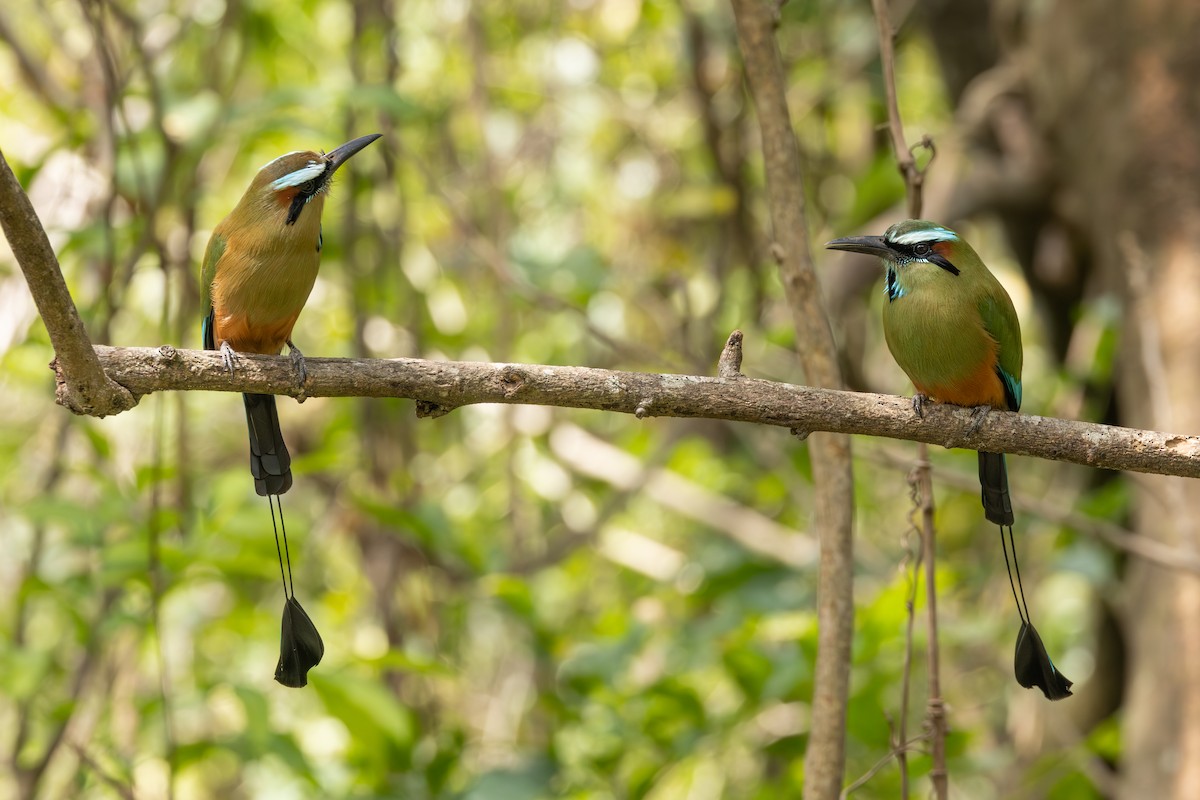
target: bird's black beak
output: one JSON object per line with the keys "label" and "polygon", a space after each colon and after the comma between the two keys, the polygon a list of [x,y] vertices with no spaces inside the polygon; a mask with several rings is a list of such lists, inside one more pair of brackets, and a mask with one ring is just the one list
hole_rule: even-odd
{"label": "bird's black beak", "polygon": [[377,133],[356,138],[334,149],[325,156],[330,166],[327,174],[330,175],[357,153],[383,135]]}
{"label": "bird's black beak", "polygon": [[853,236],[836,239],[827,243],[825,247],[829,249],[860,253],[885,258],[892,254],[892,250],[882,236]]}

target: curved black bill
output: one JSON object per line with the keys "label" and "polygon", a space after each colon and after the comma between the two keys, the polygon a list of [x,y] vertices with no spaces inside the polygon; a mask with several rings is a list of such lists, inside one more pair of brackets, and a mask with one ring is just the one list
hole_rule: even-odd
{"label": "curved black bill", "polygon": [[376,140],[381,138],[382,134],[375,133],[356,138],[332,150],[325,156],[330,165],[329,174],[331,174],[354,155]]}
{"label": "curved black bill", "polygon": [[282,618],[282,626],[280,658],[275,673],[275,680],[285,686],[298,689],[307,685],[307,674],[309,670],[319,664],[323,656],[324,648],[323,642],[315,626],[295,597],[291,597],[286,600]]}
{"label": "curved black bill", "polygon": [[1016,681],[1025,688],[1039,687],[1048,700],[1059,700],[1073,695],[1070,689],[1073,683],[1058,671],[1051,660],[1036,629],[1027,622],[1023,622],[1017,639],[1014,665]]}
{"label": "curved black bill", "polygon": [[893,253],[883,236],[853,236],[836,239],[827,243],[824,248],[865,254],[883,257]]}

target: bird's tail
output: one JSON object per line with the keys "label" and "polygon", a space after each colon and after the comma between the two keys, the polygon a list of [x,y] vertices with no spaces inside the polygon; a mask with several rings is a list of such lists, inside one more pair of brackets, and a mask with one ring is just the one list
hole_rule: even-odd
{"label": "bird's tail", "polygon": [[288,491],[292,484],[289,455],[281,433],[274,395],[244,394],[250,445],[250,465],[257,493],[261,496],[280,495]]}
{"label": "bird's tail", "polygon": [[986,518],[990,521],[1002,526],[1012,526],[1014,519],[1009,491],[1005,458],[1003,453],[982,452],[978,452],[979,478],[981,486],[981,498]]}
{"label": "bird's tail", "polygon": [[1010,583],[1021,623],[1015,650],[1014,669],[1017,682],[1025,688],[1039,687],[1048,700],[1058,700],[1071,696],[1072,682],[1056,668],[1031,620],[1023,589],[1012,527],[1014,519],[1009,492],[1005,457],[1002,453],[978,452],[978,459],[982,503],[988,520],[1000,526],[1001,539]]}

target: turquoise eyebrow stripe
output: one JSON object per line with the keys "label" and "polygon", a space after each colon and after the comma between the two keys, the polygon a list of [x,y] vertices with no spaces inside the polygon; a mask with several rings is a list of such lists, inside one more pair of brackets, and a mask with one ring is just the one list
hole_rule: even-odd
{"label": "turquoise eyebrow stripe", "polygon": [[903,234],[892,240],[895,244],[911,245],[923,242],[946,241],[956,241],[960,239],[954,231],[941,227],[911,231]]}
{"label": "turquoise eyebrow stripe", "polygon": [[323,162],[309,162],[306,166],[281,177],[269,184],[269,188],[275,191],[300,185],[323,174],[327,168],[327,164]]}

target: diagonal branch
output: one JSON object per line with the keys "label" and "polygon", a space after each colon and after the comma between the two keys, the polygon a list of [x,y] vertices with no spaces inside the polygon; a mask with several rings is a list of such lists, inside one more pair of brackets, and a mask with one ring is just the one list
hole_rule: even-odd
{"label": "diagonal branch", "polygon": [[68,289],[46,234],[30,202],[0,151],[0,225],[22,270],[48,332],[56,354],[56,373],[59,377],[58,402],[77,413],[103,416],[131,408],[137,402],[123,387],[106,377],[101,368]]}
{"label": "diagonal branch", "polygon": [[[921,419],[914,415],[910,398],[835,390],[743,377],[721,378],[692,375],[631,372],[582,367],[503,363],[434,361],[419,359],[363,359],[306,357],[305,397],[388,397],[416,399],[418,416],[437,417],[461,406],[482,403],[527,404],[628,413],[638,416],[709,418],[785,427],[801,433],[817,431],[878,436],[959,448],[1024,455],[1106,469],[1200,478],[1200,436],[1189,436],[994,410],[980,421],[968,409],[928,403]],[[228,375],[219,352],[156,348],[95,347],[100,363],[110,376],[137,397],[157,391],[198,390],[300,395],[289,357],[240,354],[236,375]]]}

